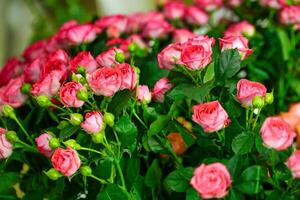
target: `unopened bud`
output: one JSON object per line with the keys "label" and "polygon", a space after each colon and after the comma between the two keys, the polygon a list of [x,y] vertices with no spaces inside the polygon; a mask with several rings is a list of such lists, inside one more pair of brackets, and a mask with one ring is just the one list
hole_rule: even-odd
{"label": "unopened bud", "polygon": [[63,176],[62,174],[53,168],[44,173],[52,180],[56,180]]}
{"label": "unopened bud", "polygon": [[70,123],[75,126],[79,126],[83,120],[83,116],[79,113],[72,113],[70,116]]}
{"label": "unopened bud", "polygon": [[42,96],[38,96],[36,99],[39,106],[44,107],[48,107],[52,105],[52,103],[48,97],[44,95],[40,95]]}
{"label": "unopened bud", "polygon": [[115,126],[114,125],[115,116],[111,113],[107,112],[104,114],[104,120],[107,125],[111,127]]}
{"label": "unopened bud", "polygon": [[15,131],[7,131],[5,134],[6,139],[10,142],[12,143],[16,143],[15,142],[19,141],[19,139]]}
{"label": "unopened bud", "polygon": [[263,97],[259,96],[255,96],[253,99],[252,104],[254,108],[262,108],[264,105],[264,101]]}
{"label": "unopened bud", "polygon": [[51,149],[55,149],[59,147],[60,147],[60,142],[58,138],[53,138],[49,140],[49,146]]}
{"label": "unopened bud", "polygon": [[91,176],[92,174],[92,169],[88,166],[82,166],[80,169],[80,173],[84,176]]}

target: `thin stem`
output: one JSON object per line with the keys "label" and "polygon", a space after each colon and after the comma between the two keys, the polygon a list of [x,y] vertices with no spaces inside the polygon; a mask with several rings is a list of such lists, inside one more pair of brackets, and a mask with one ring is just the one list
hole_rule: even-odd
{"label": "thin stem", "polygon": [[108,184],[106,181],[99,178],[93,175],[88,176],[102,183],[103,184]]}
{"label": "thin stem", "polygon": [[257,121],[261,111],[261,107],[258,111],[257,116],[256,114],[255,120],[253,124],[252,130],[254,130],[256,126]]}
{"label": "thin stem", "polygon": [[119,161],[114,162],[116,163],[117,170],[119,174],[121,181],[122,187],[126,192],[126,186],[125,181],[122,170],[120,166]]}
{"label": "thin stem", "polygon": [[104,154],[102,152],[92,149],[84,147],[82,147],[78,150],[81,150],[93,152],[101,155],[104,156]]}
{"label": "thin stem", "polygon": [[[67,111],[62,108],[54,104],[51,104],[51,106],[62,111],[62,112],[66,112]],[[69,112],[68,109],[67,112]]]}
{"label": "thin stem", "polygon": [[25,134],[28,140],[33,144],[34,144],[34,143],[31,138],[27,131],[25,129],[16,116],[13,118],[21,129]]}
{"label": "thin stem", "polygon": [[198,82],[195,78],[190,72],[190,71],[183,66],[181,68],[183,69],[186,74],[187,75],[188,75],[197,86],[199,86]]}
{"label": "thin stem", "polygon": [[147,129],[147,127],[145,123],[141,120],[134,110],[133,109],[133,114],[137,119],[144,127],[145,128]]}
{"label": "thin stem", "polygon": [[246,129],[248,129],[249,113],[249,108],[246,108]]}
{"label": "thin stem", "polygon": [[155,188],[151,188],[151,190],[152,200],[156,200],[155,193]]}
{"label": "thin stem", "polygon": [[34,152],[37,152],[36,148],[32,147],[34,146],[29,145],[26,143],[20,140],[17,141],[17,142],[25,146],[29,149],[30,149]]}

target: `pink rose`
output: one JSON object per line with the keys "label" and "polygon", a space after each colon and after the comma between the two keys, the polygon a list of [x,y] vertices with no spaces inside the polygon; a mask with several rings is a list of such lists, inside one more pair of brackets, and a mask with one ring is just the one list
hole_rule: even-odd
{"label": "pink rose", "polygon": [[189,41],[187,40],[196,36],[194,33],[187,29],[176,29],[173,33],[173,42],[175,43],[180,42],[178,43],[183,43],[187,41]]}
{"label": "pink rose", "polygon": [[300,150],[296,150],[288,159],[286,162],[287,167],[290,169],[294,178],[300,178]]}
{"label": "pink rose", "polygon": [[264,97],[267,91],[267,89],[263,84],[256,82],[250,81],[246,79],[241,79],[237,84],[237,95],[236,95],[239,102],[245,107],[252,106],[253,97],[258,96]]}
{"label": "pink rose", "polygon": [[65,61],[58,59],[50,59],[43,65],[41,73],[41,78],[42,78],[50,74],[50,73],[54,71],[58,71],[61,75],[60,77],[60,81],[62,82],[68,78],[68,73],[67,66],[65,62]]}
{"label": "pink rose", "polygon": [[229,0],[228,4],[232,7],[236,7],[241,5],[243,2],[243,0]]}
{"label": "pink rose", "polygon": [[223,0],[196,0],[196,4],[201,8],[207,10],[213,10],[217,8],[222,6],[223,4]]}
{"label": "pink rose", "polygon": [[151,93],[148,87],[149,86],[143,85],[139,85],[137,91],[137,97],[140,102],[145,103],[150,103],[151,101]]}
{"label": "pink rose", "polygon": [[230,122],[228,115],[219,102],[220,101],[214,101],[206,103],[200,104],[199,104],[193,107],[193,115],[192,117],[193,121],[200,125],[204,130],[206,132],[214,132],[224,128],[228,126]]}
{"label": "pink rose", "polygon": [[241,36],[235,36],[231,35],[233,36],[226,36],[222,38],[219,38],[220,45],[220,49],[223,51],[227,49],[237,49],[240,55],[242,60],[243,60],[250,55],[253,51],[252,49],[249,49],[248,45],[248,41],[245,37]]}
{"label": "pink rose", "polygon": [[190,183],[197,191],[203,199],[221,198],[225,197],[228,193],[228,190],[231,185],[231,177],[229,172],[225,165],[221,163],[212,163],[212,164],[205,165],[207,164],[202,164],[197,168],[196,168],[194,172],[194,176],[192,178]]}
{"label": "pink rose", "polygon": [[104,122],[103,116],[100,111],[92,111],[85,114],[85,121],[84,121],[81,123],[81,127],[89,134],[94,134],[99,133],[101,132],[103,128]]}
{"label": "pink rose", "polygon": [[194,6],[189,6],[186,10],[185,20],[190,24],[197,25],[204,25],[208,23],[209,18],[208,14],[204,11]]}
{"label": "pink rose", "polygon": [[8,81],[9,82],[10,79],[15,78],[21,74],[23,70],[22,67],[23,67],[20,62],[20,61],[15,58],[8,59],[4,66],[0,69],[0,86],[6,85]]}
{"label": "pink rose", "polygon": [[33,60],[29,63],[27,65],[24,70],[25,82],[30,83],[34,83],[38,81],[40,79],[42,71],[42,68],[45,62],[45,57],[39,57]]}
{"label": "pink rose", "polygon": [[262,139],[265,145],[270,148],[273,148],[279,151],[281,150],[285,150],[287,148],[292,145],[293,141],[296,136],[296,134],[286,122],[282,119],[278,117],[268,117],[264,122],[262,126],[260,131]]}
{"label": "pink rose", "polygon": [[128,21],[128,17],[124,15],[118,15],[120,14],[116,15],[105,16],[96,21],[95,25],[101,29],[106,29],[107,34],[109,38],[117,38],[121,36],[121,34],[125,32],[127,28]]}
{"label": "pink rose", "polygon": [[83,52],[79,52],[70,62],[70,67],[73,72],[77,73],[77,69],[79,66],[83,66],[86,70],[87,73],[91,73],[95,71],[98,67],[98,64],[91,54],[90,52],[86,51],[81,51]]}
{"label": "pink rose", "polygon": [[182,47],[179,43],[174,43],[176,44],[170,44],[166,47],[159,53],[157,57],[159,65],[160,68],[165,69],[171,69],[177,64],[180,59],[181,55]]}
{"label": "pink rose", "polygon": [[165,93],[171,89],[172,88],[172,84],[170,82],[168,78],[161,78],[160,80],[155,83],[152,93],[152,97],[155,101],[162,102],[160,103],[164,102],[164,97]]}
{"label": "pink rose", "polygon": [[166,4],[164,8],[164,11],[163,11],[166,18],[173,20],[180,19],[183,17],[184,17],[185,11],[185,5],[181,2],[171,2],[167,4]]}
{"label": "pink rose", "polygon": [[15,108],[19,107],[24,104],[25,100],[26,100],[27,96],[22,93],[21,90],[24,80],[24,76],[20,76],[20,77],[14,79],[10,79],[10,80],[7,85],[1,87],[0,90],[0,105],[2,104],[6,104],[10,105]]}
{"label": "pink rose", "polygon": [[96,60],[101,67],[113,67],[117,64],[120,64],[116,61],[115,57],[117,52],[123,53],[124,52],[120,49],[115,47],[113,47],[103,52],[96,57]]}
{"label": "pink rose", "polygon": [[294,6],[287,6],[283,8],[280,12],[280,21],[282,24],[289,25],[293,25],[297,28],[300,24],[300,5]]}
{"label": "pink rose", "polygon": [[88,43],[94,41],[97,36],[97,34],[99,31],[96,26],[95,26],[92,24],[84,24],[82,25],[77,25],[73,26],[67,31],[66,36],[67,40],[72,44],[75,45],[83,43]]}
{"label": "pink rose", "polygon": [[165,37],[173,30],[173,28],[167,21],[163,20],[150,20],[144,25],[142,35],[147,38],[153,39],[157,39]]}
{"label": "pink rose", "polygon": [[126,39],[126,40],[128,43],[129,44],[133,43],[137,45],[140,49],[147,49],[148,47],[147,43],[143,40],[141,36],[137,34],[133,34]]}
{"label": "pink rose", "polygon": [[54,153],[51,159],[54,169],[60,172],[65,176],[71,176],[80,168],[81,164],[80,158],[79,157],[76,151],[69,147],[67,147],[67,149],[58,148]]}
{"label": "pink rose", "polygon": [[77,94],[79,90],[86,90],[84,86],[83,87],[80,83],[73,81],[72,82],[68,82],[61,86],[59,90],[59,96],[64,106],[69,107],[73,107],[77,108],[81,107],[84,103],[84,101],[82,101],[77,98]]}
{"label": "pink rose", "polygon": [[271,8],[279,9],[286,4],[285,1],[286,0],[260,0],[260,3],[264,6],[273,7]]}
{"label": "pink rose", "polygon": [[231,25],[230,25],[226,31],[225,30],[224,36],[233,36],[231,35],[238,36],[243,36],[243,35],[251,37],[252,36],[255,34],[255,27],[247,21],[245,20],[242,21]]}
{"label": "pink rose", "polygon": [[4,159],[9,157],[12,153],[13,151],[13,145],[8,141],[7,140],[5,136],[6,131],[7,133],[6,129],[2,128],[0,128],[0,159]]}
{"label": "pink rose", "polygon": [[53,136],[46,132],[46,133],[41,134],[39,137],[35,138],[35,142],[36,142],[39,153],[40,153],[46,156],[47,157],[51,157],[52,153],[53,155],[54,150],[49,147],[49,139],[50,141],[53,137]]}
{"label": "pink rose", "polygon": [[119,70],[107,67],[103,67],[98,69],[91,74],[87,74],[87,81],[89,85],[93,91],[96,95],[112,96],[120,89],[122,82],[122,78]]}
{"label": "pink rose", "polygon": [[133,67],[132,67],[128,64],[127,63],[123,63],[123,64],[116,65],[116,70],[119,70],[121,77],[122,82],[120,88],[120,90],[127,89],[132,90],[136,87],[137,81],[137,75]]}
{"label": "pink rose", "polygon": [[48,63],[50,61],[60,60],[64,62],[66,64],[68,63],[70,59],[68,55],[64,50],[60,49],[58,50],[55,51],[55,52],[48,54],[46,59]]}
{"label": "pink rose", "polygon": [[31,61],[36,58],[41,56],[42,55],[46,55],[47,53],[46,49],[47,43],[48,42],[44,40],[40,40],[32,44],[23,51],[23,57],[24,57],[26,61]]}

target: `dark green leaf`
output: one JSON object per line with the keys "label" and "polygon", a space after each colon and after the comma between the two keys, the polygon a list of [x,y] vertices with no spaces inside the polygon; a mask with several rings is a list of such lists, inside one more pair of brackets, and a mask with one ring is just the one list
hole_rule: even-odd
{"label": "dark green leaf", "polygon": [[97,195],[97,200],[128,200],[129,198],[127,194],[118,186],[114,184],[110,184],[102,191]]}
{"label": "dark green leaf", "polygon": [[158,160],[155,159],[150,166],[147,171],[145,177],[145,185],[149,187],[153,188],[157,187],[160,183],[161,182],[161,178],[162,174],[161,169],[160,169]]}
{"label": "dark green leaf", "polygon": [[193,188],[189,188],[186,193],[186,200],[199,200],[200,198],[199,193],[195,190]]}
{"label": "dark green leaf", "polygon": [[165,180],[167,185],[169,186],[171,190],[178,192],[184,192],[189,188],[190,184],[190,179],[192,178],[194,170],[194,169],[190,167],[188,168],[181,168],[176,170],[172,172],[167,176]]}
{"label": "dark green leaf", "polygon": [[113,98],[108,107],[108,111],[116,115],[119,115],[124,108],[128,105],[128,102],[131,96],[131,94],[132,92],[128,90],[124,90],[115,94]]}
{"label": "dark green leaf", "polygon": [[239,135],[238,135],[233,139],[232,143],[232,147],[233,151],[237,154],[245,154],[251,152],[251,150],[254,144],[254,137],[252,133],[250,132],[246,133],[243,133]]}
{"label": "dark green leaf", "polygon": [[5,173],[0,175],[0,192],[4,192],[15,184],[18,180],[19,174],[15,172],[5,172]]}
{"label": "dark green leaf", "polygon": [[241,62],[240,60],[240,56],[237,50],[238,49],[229,49],[221,52],[221,54],[217,60],[214,70],[215,74],[217,80],[229,78],[233,77],[240,69],[241,65],[240,67]]}
{"label": "dark green leaf", "polygon": [[119,138],[123,147],[127,147],[131,145],[136,142],[137,134],[137,129],[135,125],[133,124],[128,116],[124,116],[119,119],[119,120],[115,125],[115,129],[118,133]]}
{"label": "dark green leaf", "polygon": [[150,127],[147,133],[148,137],[150,137],[159,133],[166,127],[170,119],[171,118],[167,115],[160,115],[150,126]]}
{"label": "dark green leaf", "polygon": [[261,167],[257,165],[249,167],[246,169],[245,169],[238,180],[236,184],[236,188],[240,191],[247,194],[256,194],[261,190],[260,183]]}
{"label": "dark green leaf", "polygon": [[239,191],[232,189],[231,189],[229,193],[228,198],[225,199],[232,200],[244,200],[245,199],[243,195],[243,193],[242,195]]}
{"label": "dark green leaf", "polygon": [[61,130],[59,136],[59,138],[63,140],[70,137],[77,132],[80,128],[78,126],[74,126],[70,124],[69,124]]}

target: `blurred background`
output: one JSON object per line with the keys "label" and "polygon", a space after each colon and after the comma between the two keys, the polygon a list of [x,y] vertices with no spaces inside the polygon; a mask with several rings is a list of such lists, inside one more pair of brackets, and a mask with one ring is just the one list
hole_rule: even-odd
{"label": "blurred background", "polygon": [[71,19],[75,19],[82,23],[104,15],[120,13],[127,14],[138,11],[146,11],[154,9],[154,0],[0,0],[0,22],[1,26],[0,31],[0,68],[4,64],[6,59],[12,56],[19,56],[28,44],[38,39],[44,38],[48,37],[54,33],[62,23]]}

